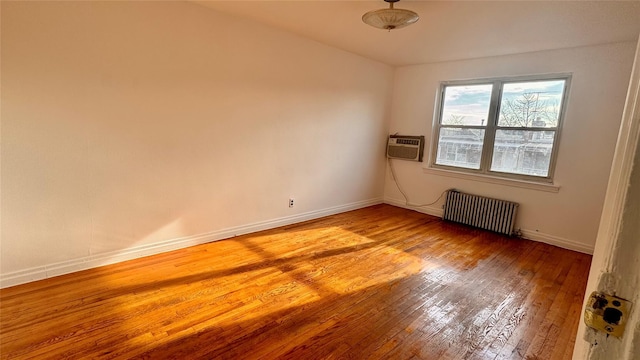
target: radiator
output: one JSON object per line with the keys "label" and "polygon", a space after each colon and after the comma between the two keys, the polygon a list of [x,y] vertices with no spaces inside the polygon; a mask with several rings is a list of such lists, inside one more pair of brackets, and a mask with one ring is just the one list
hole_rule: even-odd
{"label": "radiator", "polygon": [[517,203],[480,196],[464,193],[454,190],[448,190],[446,196],[443,219],[468,225],[508,235],[512,235],[515,221],[516,213],[519,205]]}

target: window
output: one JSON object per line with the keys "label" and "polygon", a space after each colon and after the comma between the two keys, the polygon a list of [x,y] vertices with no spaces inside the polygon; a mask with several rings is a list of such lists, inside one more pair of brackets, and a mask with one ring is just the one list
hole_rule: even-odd
{"label": "window", "polygon": [[481,81],[449,82],[442,84],[438,116],[435,126],[434,148],[435,156],[432,156],[432,166],[470,172],[539,181],[551,181],[570,76],[564,76],[498,79]]}

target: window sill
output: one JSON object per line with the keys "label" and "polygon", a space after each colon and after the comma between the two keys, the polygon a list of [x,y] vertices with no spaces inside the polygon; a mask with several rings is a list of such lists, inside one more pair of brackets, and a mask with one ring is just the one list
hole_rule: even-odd
{"label": "window sill", "polygon": [[424,167],[422,172],[429,174],[440,176],[459,178],[462,179],[489,183],[534,190],[555,193],[559,193],[560,186],[558,185],[522,180],[503,178],[494,176],[479,174],[473,174],[447,170]]}

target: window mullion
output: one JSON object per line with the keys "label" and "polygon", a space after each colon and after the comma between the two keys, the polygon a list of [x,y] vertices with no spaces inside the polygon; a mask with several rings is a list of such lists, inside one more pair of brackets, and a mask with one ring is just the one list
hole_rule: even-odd
{"label": "window mullion", "polygon": [[485,134],[481,159],[480,170],[484,173],[488,173],[490,169],[495,138],[495,134],[498,120],[498,116],[499,102],[502,90],[502,83],[496,80],[493,84],[491,99]]}

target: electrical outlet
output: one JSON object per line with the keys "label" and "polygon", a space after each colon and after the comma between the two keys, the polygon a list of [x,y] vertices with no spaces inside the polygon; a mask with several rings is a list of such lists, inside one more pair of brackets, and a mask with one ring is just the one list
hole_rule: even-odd
{"label": "electrical outlet", "polygon": [[289,208],[295,207],[294,206],[294,200],[295,199],[291,198],[289,200]]}

